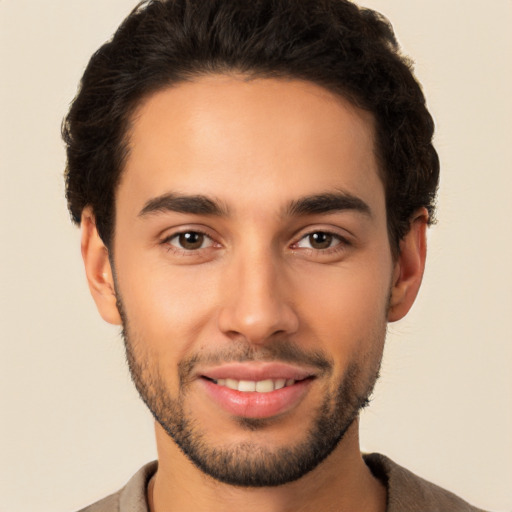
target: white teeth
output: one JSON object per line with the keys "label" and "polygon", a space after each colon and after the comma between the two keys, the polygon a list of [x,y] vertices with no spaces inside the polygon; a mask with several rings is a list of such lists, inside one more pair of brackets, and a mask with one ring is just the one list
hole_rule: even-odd
{"label": "white teeth", "polygon": [[237,380],[228,378],[226,379],[219,379],[216,381],[217,385],[224,386],[231,389],[243,392],[255,392],[266,393],[281,389],[287,386],[293,385],[296,381],[293,379],[274,379],[276,380],[269,379],[258,381]]}
{"label": "white teeth", "polygon": [[226,379],[225,384],[225,386],[229,388],[234,390],[238,390],[238,386],[239,382],[237,380],[231,379]]}
{"label": "white teeth", "polygon": [[245,392],[252,392],[256,391],[256,382],[254,381],[248,381],[240,380],[238,386],[238,391]]}
{"label": "white teeth", "polygon": [[258,392],[267,393],[265,392],[270,392],[274,390],[274,382],[270,379],[266,379],[268,380],[257,381],[255,386],[255,390]]}
{"label": "white teeth", "polygon": [[277,379],[274,383],[274,389],[277,390],[282,388],[285,387],[286,383],[286,379]]}

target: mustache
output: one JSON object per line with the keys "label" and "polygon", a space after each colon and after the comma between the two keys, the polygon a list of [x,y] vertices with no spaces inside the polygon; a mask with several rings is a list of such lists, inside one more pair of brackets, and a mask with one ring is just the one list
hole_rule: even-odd
{"label": "mustache", "polygon": [[207,353],[203,352],[197,353],[178,362],[178,372],[182,383],[189,381],[198,365],[212,366],[236,362],[279,362],[311,367],[315,368],[320,376],[332,372],[333,367],[333,361],[327,354],[319,350],[306,350],[287,340],[273,340],[262,346],[256,346],[250,342],[238,341],[235,345]]}

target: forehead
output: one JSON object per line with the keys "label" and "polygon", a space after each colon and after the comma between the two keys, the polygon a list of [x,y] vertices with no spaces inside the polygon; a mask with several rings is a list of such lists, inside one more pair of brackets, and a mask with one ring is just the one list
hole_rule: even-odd
{"label": "forehead", "polygon": [[165,193],[200,194],[217,198],[234,209],[247,210],[250,206],[279,205],[301,196],[340,190],[360,197],[383,206],[383,189],[374,152],[374,124],[372,115],[357,108],[344,99],[315,84],[297,80],[269,79],[248,79],[238,76],[213,75],[203,77],[159,91],[145,100],[134,114],[129,135],[129,153],[118,191],[119,208],[125,202],[134,212],[150,199]]}

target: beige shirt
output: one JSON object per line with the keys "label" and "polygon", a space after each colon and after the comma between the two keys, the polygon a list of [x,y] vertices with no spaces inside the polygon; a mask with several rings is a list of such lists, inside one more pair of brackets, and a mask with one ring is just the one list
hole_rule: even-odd
{"label": "beige shirt", "polygon": [[[364,460],[374,475],[384,483],[387,489],[387,512],[485,512],[480,509],[473,507],[453,494],[415,475],[406,469],[396,464],[386,457],[379,454],[364,455]],[[157,462],[152,462],[141,468],[121,490],[82,510],[79,512],[149,512],[146,495],[147,484],[157,468]]]}

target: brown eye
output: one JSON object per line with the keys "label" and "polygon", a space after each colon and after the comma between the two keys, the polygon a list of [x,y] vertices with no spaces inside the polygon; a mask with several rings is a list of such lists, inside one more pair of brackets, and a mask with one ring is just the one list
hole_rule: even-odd
{"label": "brown eye", "polygon": [[210,246],[212,242],[210,238],[206,235],[202,233],[198,232],[191,231],[177,234],[171,237],[168,241],[169,244],[175,247],[189,251],[197,250],[203,248]]}
{"label": "brown eye", "polygon": [[316,232],[308,235],[308,240],[311,247],[315,249],[326,249],[330,247],[333,241],[333,235],[323,232]]}
{"label": "brown eye", "polygon": [[181,233],[178,238],[180,246],[185,249],[192,250],[197,249],[201,247],[204,241],[204,236],[202,233],[190,232],[186,233]]}
{"label": "brown eye", "polygon": [[305,235],[297,242],[296,246],[300,248],[320,251],[330,249],[335,247],[346,243],[341,237],[335,234],[323,231],[316,231]]}

